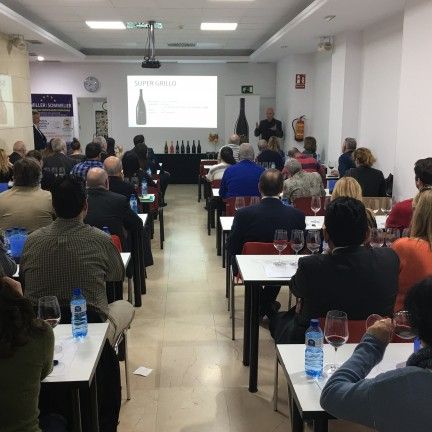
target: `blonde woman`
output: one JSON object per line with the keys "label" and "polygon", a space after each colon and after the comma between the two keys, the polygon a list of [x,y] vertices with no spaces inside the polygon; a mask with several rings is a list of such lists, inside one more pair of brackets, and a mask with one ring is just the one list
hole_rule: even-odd
{"label": "blonde woman", "polygon": [[364,197],[386,197],[386,186],[383,173],[379,170],[372,168],[372,165],[377,161],[370,150],[366,148],[357,148],[352,155],[356,168],[352,168],[347,171],[345,175],[356,179],[362,188],[362,193]]}
{"label": "blonde woman", "polygon": [[[344,177],[337,181],[332,194],[331,199],[332,201],[337,198],[342,196],[354,198],[360,201],[363,201],[362,190],[360,185],[356,179],[352,177]],[[377,226],[375,217],[373,213],[370,209],[366,208],[366,211],[368,220],[368,224],[370,228],[376,228]]]}
{"label": "blonde woman", "polygon": [[396,300],[395,311],[402,309],[404,304],[405,298],[412,286],[427,277],[432,276],[432,188],[425,188],[420,191],[415,199],[415,206],[413,216],[411,223],[410,236],[395,241],[392,245],[392,249],[398,254],[400,262],[399,284],[399,288]]}
{"label": "blonde woman", "polygon": [[0,149],[0,183],[8,183],[11,179],[12,181],[12,165],[9,161],[8,157],[4,149]]}
{"label": "blonde woman", "polygon": [[274,136],[273,136],[269,138],[267,146],[269,150],[271,150],[276,152],[280,154],[284,161],[285,161],[285,155],[283,151],[282,151],[280,147],[280,143],[278,138]]}

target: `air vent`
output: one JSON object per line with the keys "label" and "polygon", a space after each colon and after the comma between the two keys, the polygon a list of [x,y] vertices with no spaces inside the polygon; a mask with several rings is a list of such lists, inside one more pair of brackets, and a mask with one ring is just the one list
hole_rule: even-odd
{"label": "air vent", "polygon": [[194,42],[171,42],[166,44],[168,45],[167,46],[171,47],[186,48],[190,48],[195,47],[198,45]]}
{"label": "air vent", "polygon": [[34,45],[40,45],[43,43],[37,40],[24,40],[28,43]]}

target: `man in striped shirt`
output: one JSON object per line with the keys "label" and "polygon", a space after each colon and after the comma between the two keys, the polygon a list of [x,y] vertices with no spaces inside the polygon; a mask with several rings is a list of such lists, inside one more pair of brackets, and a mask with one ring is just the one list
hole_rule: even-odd
{"label": "man in striped shirt", "polygon": [[[312,172],[316,172],[320,174],[324,185],[326,181],[326,171],[324,167],[314,158],[310,155],[301,153],[296,147],[287,152],[289,158],[295,158],[301,165],[303,171],[308,173]],[[289,176],[286,166],[285,166],[282,172],[285,179]],[[287,159],[287,163],[289,159]]]}

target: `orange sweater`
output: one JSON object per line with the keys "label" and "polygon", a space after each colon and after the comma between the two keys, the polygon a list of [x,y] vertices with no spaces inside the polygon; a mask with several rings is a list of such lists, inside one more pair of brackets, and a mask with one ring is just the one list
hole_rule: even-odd
{"label": "orange sweater", "polygon": [[421,239],[407,238],[402,238],[393,243],[392,248],[399,256],[400,262],[399,287],[394,310],[395,312],[403,309],[405,298],[408,292],[413,285],[432,275],[432,251],[429,243]]}

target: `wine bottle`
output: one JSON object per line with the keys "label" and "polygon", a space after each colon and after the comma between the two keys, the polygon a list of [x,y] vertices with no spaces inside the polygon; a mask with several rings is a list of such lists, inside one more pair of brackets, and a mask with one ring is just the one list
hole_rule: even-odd
{"label": "wine bottle", "polygon": [[245,111],[245,98],[240,98],[240,110],[238,118],[235,125],[235,133],[240,137],[242,142],[249,142],[249,127],[246,116]]}
{"label": "wine bottle", "polygon": [[168,154],[168,144],[166,140],[165,142],[164,153],[167,154]]}
{"label": "wine bottle", "polygon": [[4,102],[2,97],[1,90],[0,91],[0,124],[5,125],[8,123],[7,114],[7,108],[5,102]]}
{"label": "wine bottle", "polygon": [[201,147],[200,140],[198,140],[197,153],[200,154],[201,154]]}
{"label": "wine bottle", "polygon": [[174,148],[173,141],[171,141],[170,150],[169,148],[169,153],[172,154],[174,153]]}
{"label": "wine bottle", "polygon": [[145,125],[146,123],[146,108],[143,97],[142,89],[140,89],[140,92],[138,100],[136,107],[136,124],[139,125]]}
{"label": "wine bottle", "polygon": [[184,154],[185,153],[185,149],[184,142],[182,139],[181,148],[181,154]]}
{"label": "wine bottle", "polygon": [[193,140],[192,150],[192,154],[196,154],[196,149],[195,140]]}
{"label": "wine bottle", "polygon": [[190,149],[189,139],[187,142],[186,149],[186,153],[189,154],[191,153],[191,147]]}
{"label": "wine bottle", "polygon": [[178,141],[177,139],[175,151],[177,155],[178,154],[180,153],[180,150]]}

